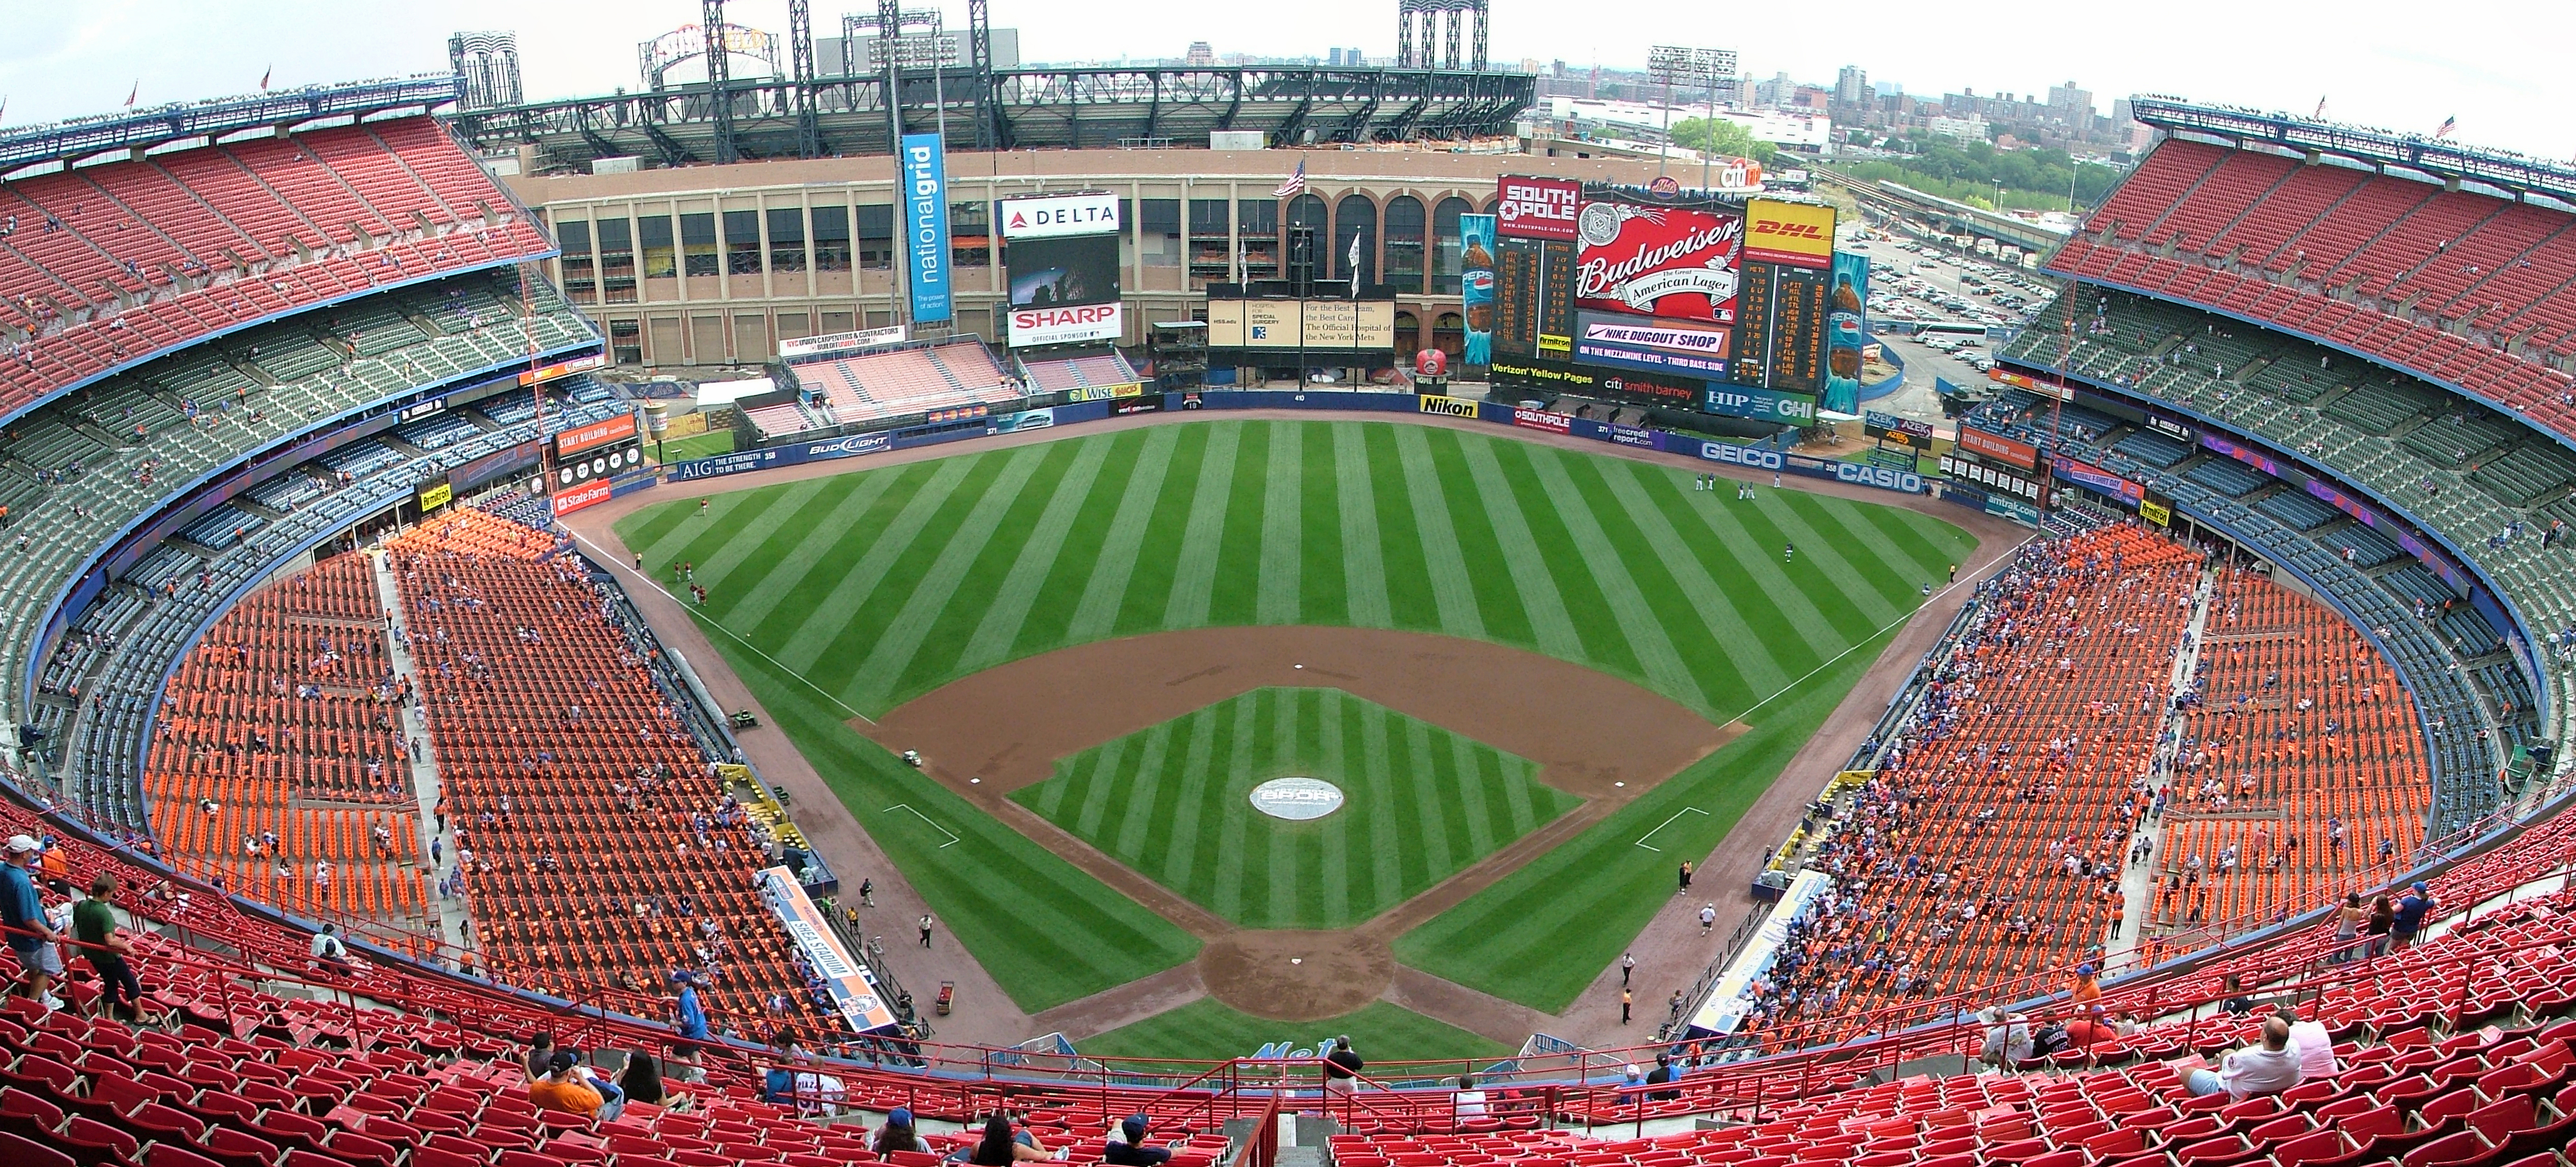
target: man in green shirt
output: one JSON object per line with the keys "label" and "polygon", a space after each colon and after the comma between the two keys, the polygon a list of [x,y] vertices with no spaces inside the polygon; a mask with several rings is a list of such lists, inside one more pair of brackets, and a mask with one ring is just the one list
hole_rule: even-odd
{"label": "man in green shirt", "polygon": [[79,950],[98,975],[103,989],[102,1004],[115,1010],[118,1016],[129,1022],[140,1021],[141,988],[126,959],[131,955],[131,943],[120,934],[111,899],[117,884],[112,876],[100,873],[92,883],[90,897],[72,906],[72,928]]}

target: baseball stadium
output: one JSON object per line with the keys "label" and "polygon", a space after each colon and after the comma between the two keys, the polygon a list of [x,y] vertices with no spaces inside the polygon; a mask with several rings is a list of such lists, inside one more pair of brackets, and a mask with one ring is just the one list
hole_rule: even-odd
{"label": "baseball stadium", "polygon": [[[2576,1134],[2576,781],[2557,755],[2576,696],[2576,169],[2450,140],[2157,96],[2127,100],[2147,143],[2101,200],[2061,229],[1817,167],[1817,183],[1565,133],[1532,75],[1489,63],[1484,0],[1403,0],[1393,64],[1041,67],[973,0],[962,28],[888,0],[818,37],[802,0],[779,37],[704,5],[699,22],[642,44],[640,89],[529,101],[508,36],[458,33],[443,73],[268,91],[0,130],[0,697],[1,1163],[34,1167],[709,1167],[1060,1160],[1148,1167],[2296,1167],[2562,1167]],[[1973,383],[1902,408],[1908,325],[1873,310],[1872,255],[1998,255],[2049,292]],[[1707,54],[1659,63],[1667,87],[1721,81]]]}

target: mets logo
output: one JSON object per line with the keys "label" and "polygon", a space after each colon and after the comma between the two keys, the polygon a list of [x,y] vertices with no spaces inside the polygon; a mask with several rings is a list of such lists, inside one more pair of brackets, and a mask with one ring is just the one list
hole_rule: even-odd
{"label": "mets logo", "polygon": [[1791,223],[1774,220],[1756,220],[1755,234],[1807,239],[1820,241],[1824,238],[1820,225],[1803,223]]}

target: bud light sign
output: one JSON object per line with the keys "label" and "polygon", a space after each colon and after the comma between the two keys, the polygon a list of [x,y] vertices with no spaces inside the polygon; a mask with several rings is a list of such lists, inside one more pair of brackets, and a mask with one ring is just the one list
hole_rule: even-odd
{"label": "bud light sign", "polygon": [[920,323],[951,320],[950,240],[944,174],[944,148],[940,134],[903,135],[901,156],[903,212],[909,260],[909,280],[913,322]]}

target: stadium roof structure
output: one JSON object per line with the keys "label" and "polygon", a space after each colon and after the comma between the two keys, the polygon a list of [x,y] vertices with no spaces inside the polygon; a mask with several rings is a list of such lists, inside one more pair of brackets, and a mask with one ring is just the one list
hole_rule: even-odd
{"label": "stadium roof structure", "polygon": [[314,86],[181,103],[66,120],[0,133],[0,177],[48,162],[67,161],[111,150],[141,150],[181,139],[218,137],[245,130],[278,127],[337,117],[359,118],[399,110],[423,113],[458,100],[463,79],[451,74],[427,74],[410,77]]}
{"label": "stadium roof structure", "polygon": [[[943,107],[952,138],[994,150],[1204,146],[1211,130],[1259,131],[1271,145],[1325,143],[1464,138],[1509,134],[1535,95],[1534,75],[1493,71],[1300,67],[1182,68],[1176,67],[994,69],[989,91],[969,72],[907,71],[897,86],[909,132],[925,131]],[[741,160],[890,154],[884,79],[834,76],[811,83],[813,141],[802,139],[800,85],[791,79],[726,80],[722,88],[728,116],[719,119],[714,87],[704,82],[663,89],[457,112],[450,119],[456,132],[478,151],[534,144],[538,169],[581,166],[602,157],[640,156],[670,167],[722,160],[720,122]]]}
{"label": "stadium roof structure", "polygon": [[2169,97],[2141,96],[2130,99],[2133,118],[2171,133],[2188,133],[2219,139],[2237,147],[2269,146],[2287,152],[2338,156],[2382,169],[2406,169],[2450,183],[2474,183],[2513,196],[2545,197],[2565,209],[2576,209],[2576,166],[2537,158],[2515,152],[2466,145],[2441,138],[2227,106],[2197,104]]}

